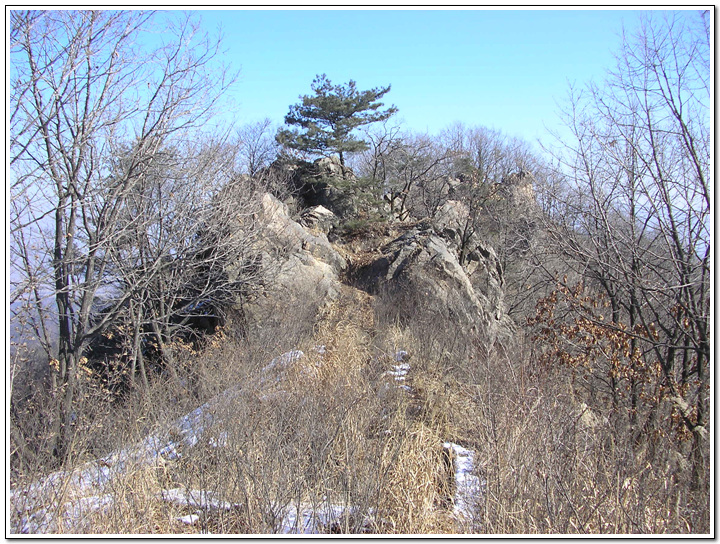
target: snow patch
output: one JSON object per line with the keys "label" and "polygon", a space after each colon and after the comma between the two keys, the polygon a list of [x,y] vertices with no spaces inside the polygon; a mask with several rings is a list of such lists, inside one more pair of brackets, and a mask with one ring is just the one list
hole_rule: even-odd
{"label": "snow patch", "polygon": [[20,519],[20,534],[28,534],[46,533],[59,529],[70,532],[79,532],[78,529],[90,529],[88,515],[105,512],[114,502],[113,495],[106,494],[100,496],[96,495],[78,498],[67,502],[58,508],[49,507],[40,509]]}
{"label": "snow patch", "polygon": [[[273,359],[269,364],[262,368],[260,382],[263,386],[269,382],[280,383],[283,381],[287,373],[294,364],[304,357],[304,353],[300,350],[292,350]],[[302,369],[303,374],[307,374],[307,369]]]}
{"label": "snow patch", "polygon": [[200,517],[199,515],[195,514],[191,514],[189,515],[188,515],[176,518],[177,521],[184,524],[188,525],[192,525],[199,521]]}
{"label": "snow patch", "polygon": [[159,497],[163,500],[178,505],[203,509],[222,510],[230,510],[234,507],[238,507],[240,505],[217,499],[212,492],[200,490],[192,490],[177,488],[165,490],[160,492]]}
{"label": "snow patch", "polygon": [[[150,466],[181,457],[183,448],[197,445],[206,431],[219,422],[216,412],[226,408],[231,400],[242,393],[241,386],[235,386],[220,394],[159,432],[150,435],[140,442],[97,460],[86,463],[71,471],[57,471],[39,481],[10,493],[10,502],[19,522],[11,531],[22,533],[48,533],[60,528],[67,532],[78,533],[87,530],[83,525],[90,513],[101,511],[113,504],[113,494],[98,494],[115,479],[126,474],[131,467]],[[302,504],[288,507],[283,514],[280,531],[285,534],[315,534],[328,531],[329,527],[356,513],[354,508],[331,505],[316,507]],[[176,488],[162,491],[160,496],[163,500],[192,508],[230,510],[238,505],[219,500],[210,493],[202,490],[185,490]],[[261,383],[265,382],[268,374],[272,372],[278,382],[290,366],[305,356],[301,350],[293,350],[278,356],[262,369]],[[403,381],[410,368],[404,361],[408,352],[398,351],[394,358],[397,363],[389,373],[399,382]],[[228,442],[228,432],[221,432],[206,441],[212,447],[226,447]],[[177,518],[181,523],[194,524],[197,520],[197,513]],[[316,346],[315,351],[321,355],[325,354],[325,346]],[[398,385],[407,391],[409,386]],[[59,500],[67,501],[58,507]]]}
{"label": "snow patch", "polygon": [[[329,532],[333,525],[341,525],[346,517],[354,517],[358,515],[358,509],[354,507],[349,507],[338,505],[327,504],[314,507],[311,505],[301,504],[287,507],[284,513],[283,519],[279,528],[279,534],[324,534]],[[367,525],[369,520],[363,519],[363,525]]]}
{"label": "snow patch", "polygon": [[398,365],[394,365],[391,370],[386,372],[385,374],[390,375],[394,377],[396,381],[403,381],[407,375],[410,369],[410,365],[406,363],[403,363]]}
{"label": "snow patch", "polygon": [[[10,493],[10,502],[20,520],[19,525],[12,530],[21,533],[45,533],[54,529],[54,516],[47,513],[82,507],[91,510],[96,503],[99,491],[103,489],[114,479],[127,473],[130,467],[148,466],[181,457],[182,447],[191,447],[197,444],[206,430],[218,421],[213,413],[219,407],[227,406],[228,402],[240,393],[239,386],[229,389],[188,414],[178,419],[164,431],[148,436],[141,442],[100,459],[83,464],[72,471],[58,471],[28,486]],[[72,520],[81,521],[77,516],[63,516],[66,531],[77,532],[79,525]],[[218,437],[209,441],[210,445],[222,446],[227,444],[227,433],[220,433]],[[71,499],[57,510],[56,504],[61,493],[64,499]],[[105,501],[111,495],[103,495]]]}
{"label": "snow patch", "polygon": [[[399,350],[394,354],[393,358],[398,364],[392,366],[392,369],[384,373],[385,375],[392,376],[396,382],[404,382],[410,369],[410,364],[404,361],[409,357],[408,353],[404,350]],[[407,388],[407,386],[402,386],[403,390]]]}
{"label": "snow patch", "polygon": [[273,370],[284,370],[291,364],[297,361],[305,355],[301,350],[293,350],[283,354],[275,358],[260,371],[265,374]]}
{"label": "snow patch", "polygon": [[[340,525],[345,518],[357,516],[357,508],[328,504],[316,506],[302,503],[298,505],[290,505],[281,512],[282,518],[276,527],[278,534],[323,534],[328,532],[333,525]],[[200,490],[189,490],[178,488],[165,490],[158,496],[163,500],[177,505],[204,510],[229,510],[240,505],[216,499],[212,493]],[[200,517],[197,513],[176,518],[179,522],[191,525],[199,521]],[[367,524],[367,518],[363,524]]]}
{"label": "snow patch", "polygon": [[228,434],[225,430],[216,437],[211,437],[208,441],[209,445],[214,448],[223,448],[227,447],[228,443]]}
{"label": "snow patch", "polygon": [[450,450],[454,453],[454,476],[455,484],[454,507],[453,511],[455,516],[459,519],[466,521],[472,521],[475,517],[475,505],[482,492],[482,484],[480,478],[473,474],[474,468],[474,452],[459,445],[446,441],[443,445],[444,448]]}

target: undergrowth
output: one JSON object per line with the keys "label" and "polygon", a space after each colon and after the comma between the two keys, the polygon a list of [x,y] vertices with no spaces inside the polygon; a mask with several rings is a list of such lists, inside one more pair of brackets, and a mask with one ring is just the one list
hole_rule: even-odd
{"label": "undergrowth", "polygon": [[[64,473],[166,428],[180,416],[233,387],[239,392],[212,412],[217,423],[192,447],[179,448],[179,457],[126,467],[121,477],[85,493],[109,498],[107,508],[79,510],[71,488],[58,484],[51,495],[37,498],[59,521],[48,532],[113,534],[216,533],[272,533],[284,530],[289,510],[307,508],[318,512],[337,506],[347,513],[320,528],[323,532],[429,534],[475,531],[491,534],[701,533],[710,531],[708,491],[689,487],[690,469],[687,460],[675,453],[670,438],[655,436],[636,441],[616,429],[609,415],[590,410],[574,390],[571,377],[560,368],[541,368],[520,332],[513,346],[489,346],[418,311],[414,318],[398,322],[391,301],[344,285],[340,298],[328,307],[309,333],[290,326],[253,342],[222,333],[200,351],[178,349],[179,382],[158,375],[147,394],[137,390],[120,399],[105,398],[88,387],[88,406],[77,435],[75,456]],[[441,445],[447,440],[475,450],[476,474],[484,482],[476,519],[470,525],[452,515],[453,487],[452,461]],[[10,487],[17,490],[51,471],[40,456],[24,456],[18,448]],[[229,507],[192,506],[167,500],[162,493],[175,490],[201,490]],[[399,351],[405,351],[410,369],[401,389],[390,374]],[[289,365],[268,368],[269,361],[292,348],[306,354]],[[26,414],[22,431],[42,435],[42,422]],[[11,509],[33,501],[31,496],[18,491],[11,497]],[[11,532],[19,529],[20,515],[11,513]],[[180,517],[195,514],[194,524],[183,524]],[[39,394],[31,401],[43,405]]]}

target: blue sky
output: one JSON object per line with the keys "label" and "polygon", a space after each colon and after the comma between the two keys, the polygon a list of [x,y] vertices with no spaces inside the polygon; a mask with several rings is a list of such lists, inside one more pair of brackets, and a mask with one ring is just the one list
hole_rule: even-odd
{"label": "blue sky", "polygon": [[435,133],[456,121],[499,129],[506,133],[532,141],[544,135],[544,126],[557,126],[557,102],[564,100],[570,83],[584,84],[592,79],[600,80],[613,63],[613,53],[618,50],[623,23],[628,30],[637,25],[639,11],[623,10],[242,10],[199,11],[207,30],[223,29],[227,61],[242,72],[234,95],[238,108],[236,115],[240,124],[268,117],[279,123],[299,95],[311,93],[310,84],[316,74],[325,73],[335,84],[355,80],[361,90],[392,84],[383,102],[399,107],[398,115],[414,131]]}

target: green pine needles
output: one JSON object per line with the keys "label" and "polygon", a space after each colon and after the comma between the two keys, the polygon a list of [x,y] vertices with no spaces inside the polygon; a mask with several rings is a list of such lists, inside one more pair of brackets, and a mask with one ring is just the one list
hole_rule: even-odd
{"label": "green pine needles", "polygon": [[277,142],[290,148],[325,156],[337,153],[341,164],[344,166],[344,154],[367,150],[368,143],[351,134],[358,127],[387,119],[397,112],[397,108],[392,106],[385,110],[381,110],[384,104],[378,101],[390,90],[391,86],[376,88],[364,91],[357,90],[355,81],[351,80],[345,85],[333,85],[326,75],[322,74],[315,77],[311,86],[314,95],[300,96],[302,102],[291,106],[289,112],[285,117],[285,123],[301,128],[280,129],[276,136]]}

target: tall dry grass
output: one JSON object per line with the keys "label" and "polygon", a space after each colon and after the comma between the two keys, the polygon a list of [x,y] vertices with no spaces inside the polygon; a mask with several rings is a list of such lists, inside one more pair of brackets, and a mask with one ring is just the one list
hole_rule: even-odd
{"label": "tall dry grass", "polygon": [[[53,497],[45,496],[57,522],[43,530],[61,533],[79,531],[99,534],[200,532],[271,533],[287,530],[288,511],[309,509],[321,514],[331,508],[344,513],[314,528],[326,532],[444,533],[453,531],[455,526],[447,513],[448,472],[442,448],[442,428],[420,391],[409,396],[385,373],[392,368],[394,354],[408,340],[398,331],[384,339],[378,337],[372,296],[348,287],[336,303],[328,307],[311,332],[297,335],[291,314],[285,317],[289,328],[249,341],[221,335],[198,352],[181,345],[175,346],[178,379],[157,375],[148,394],[133,392],[120,399],[105,399],[83,413],[83,421],[94,422],[78,430],[77,454],[65,468],[68,482],[70,471],[107,453],[141,441],[148,433],[162,433],[179,417],[231,387],[238,392],[225,402],[213,404],[214,424],[193,447],[183,445],[180,436],[173,436],[179,456],[125,467],[121,475],[85,494],[111,499],[105,508],[80,512],[84,500],[61,488]],[[178,490],[186,494],[201,490],[220,504],[183,505],[163,498],[163,490]],[[13,479],[16,488],[40,478],[49,468],[38,463]],[[306,354],[297,360],[267,368],[272,359],[292,347]],[[193,525],[183,525],[177,518],[194,513],[200,517]],[[421,365],[414,379],[422,382]],[[20,515],[15,516],[14,527],[20,527]],[[75,526],[63,522],[78,517]]]}
{"label": "tall dry grass", "polygon": [[[444,534],[475,531],[490,534],[560,534],[705,533],[710,532],[709,487],[692,487],[689,457],[670,435],[633,436],[607,412],[585,400],[566,369],[539,367],[528,342],[519,334],[511,345],[489,345],[424,313],[419,300],[416,311],[399,317],[394,300],[345,287],[312,328],[298,325],[293,314],[285,315],[276,329],[246,340],[226,332],[198,351],[177,345],[178,381],[159,375],[153,380],[149,394],[138,391],[113,399],[88,380],[70,469],[172,427],[176,419],[232,387],[237,393],[213,405],[214,424],[193,447],[177,445],[180,456],[126,466],[121,475],[91,492],[98,497],[110,497],[105,508],[85,507],[61,483],[41,506],[55,513],[56,524],[45,530],[60,533],[130,534],[215,533],[250,534],[286,531],[288,520],[312,510],[319,518],[315,530],[340,533]],[[476,474],[484,483],[476,518],[463,523],[452,515],[454,487],[451,460],[441,445],[448,440],[475,450]],[[55,469],[40,456],[24,455],[18,447],[11,477],[12,488],[19,488]],[[19,416],[11,443],[18,445],[25,435],[41,444],[44,426],[39,413]],[[402,388],[389,373],[399,350],[407,351],[410,368]],[[292,349],[301,349],[305,356],[267,369],[270,360]],[[198,505],[168,498],[168,489],[177,494],[204,493]],[[188,526],[178,518],[192,514],[198,519]],[[11,527],[19,527],[19,514],[12,514]],[[334,507],[337,516],[329,520],[325,514]],[[33,399],[42,410],[42,397]],[[12,499],[22,503],[22,493]]]}
{"label": "tall dry grass", "polygon": [[496,350],[471,371],[480,410],[472,431],[477,437],[478,452],[487,480],[483,516],[485,531],[492,533],[627,534],[710,533],[709,495],[705,489],[692,489],[690,460],[670,434],[659,432],[638,435],[616,422],[610,409],[604,411],[589,407],[573,385],[572,375],[564,368],[538,368],[526,343],[520,342],[512,348]]}
{"label": "tall dry grass", "polygon": [[[378,316],[388,324],[401,323],[416,359],[415,368],[422,371],[415,382],[424,402],[423,416],[439,424],[442,436],[476,450],[477,474],[485,483],[485,493],[479,499],[480,519],[475,528],[487,534],[705,534],[711,532],[709,470],[705,470],[699,486],[693,483],[693,452],[660,420],[654,429],[647,431],[632,429],[616,410],[587,397],[568,368],[540,366],[534,355],[534,347],[520,330],[511,343],[492,345],[423,314],[421,301],[415,301],[417,311],[398,314],[396,303],[380,298]],[[710,451],[701,453],[708,460]]]}

